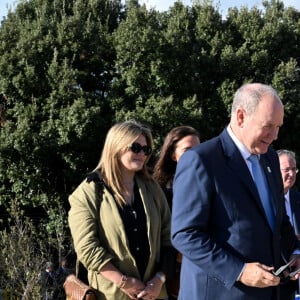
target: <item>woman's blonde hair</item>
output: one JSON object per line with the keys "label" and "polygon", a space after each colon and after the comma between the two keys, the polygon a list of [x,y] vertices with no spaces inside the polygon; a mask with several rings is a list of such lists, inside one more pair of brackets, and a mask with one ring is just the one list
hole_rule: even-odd
{"label": "woman's blonde hair", "polygon": [[[121,122],[116,124],[108,131],[104,145],[99,163],[95,170],[100,172],[101,175],[114,194],[116,201],[122,207],[126,202],[122,194],[124,187],[122,183],[121,168],[120,153],[125,150],[141,135],[145,136],[148,147],[149,145],[153,150],[153,140],[150,128],[134,120]],[[147,179],[151,178],[146,165],[151,155],[148,155],[142,169],[137,172]]]}

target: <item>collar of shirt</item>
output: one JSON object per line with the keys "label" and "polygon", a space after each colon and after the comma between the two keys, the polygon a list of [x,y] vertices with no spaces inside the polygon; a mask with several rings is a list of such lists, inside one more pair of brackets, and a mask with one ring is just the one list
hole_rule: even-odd
{"label": "collar of shirt", "polygon": [[227,127],[227,131],[229,135],[233,141],[234,143],[237,147],[246,163],[249,170],[252,175],[251,163],[248,159],[251,155],[251,154],[245,146],[239,140],[234,134],[229,124]]}
{"label": "collar of shirt", "polygon": [[284,194],[285,202],[286,200],[289,204],[290,200],[290,191],[289,189],[285,195]]}

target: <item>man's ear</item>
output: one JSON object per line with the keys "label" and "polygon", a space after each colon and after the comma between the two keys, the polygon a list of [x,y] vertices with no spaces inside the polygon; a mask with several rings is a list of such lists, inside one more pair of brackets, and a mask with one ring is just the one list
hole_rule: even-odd
{"label": "man's ear", "polygon": [[236,120],[239,127],[243,127],[244,125],[246,113],[244,109],[240,108],[238,108],[236,112]]}
{"label": "man's ear", "polygon": [[171,159],[176,162],[177,162],[175,152],[174,150],[171,155]]}

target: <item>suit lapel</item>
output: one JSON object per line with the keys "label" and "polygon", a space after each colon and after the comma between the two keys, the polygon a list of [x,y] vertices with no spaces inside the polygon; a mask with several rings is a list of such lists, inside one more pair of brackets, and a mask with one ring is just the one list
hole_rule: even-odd
{"label": "suit lapel", "polygon": [[226,128],[221,135],[221,139],[224,151],[225,156],[227,156],[227,163],[229,168],[233,170],[233,174],[235,174],[249,192],[255,199],[257,203],[263,212],[263,208],[257,191],[256,186],[246,163],[243,158],[240,152],[228,134]]}
{"label": "suit lapel", "polygon": [[[269,227],[266,215],[259,196],[257,189],[250,172],[247,165],[242,156],[240,152],[225,129],[222,133],[220,137],[221,137],[222,144],[224,151],[225,156],[227,156],[228,160],[228,167],[231,168],[238,178],[241,181],[245,188],[252,196],[260,210],[266,221]],[[273,190],[272,187],[274,184],[272,177],[269,173],[269,167],[263,158],[263,168],[267,177],[267,179],[270,185],[270,190]]]}

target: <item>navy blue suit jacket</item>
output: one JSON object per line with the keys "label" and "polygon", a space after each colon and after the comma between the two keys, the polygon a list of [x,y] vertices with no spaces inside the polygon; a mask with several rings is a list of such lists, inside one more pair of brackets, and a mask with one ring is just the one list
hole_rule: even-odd
{"label": "navy blue suit jacket", "polygon": [[300,194],[298,191],[291,189],[290,190],[290,201],[291,209],[293,216],[293,226],[296,234],[300,235]]}
{"label": "navy blue suit jacket", "polygon": [[295,248],[297,242],[292,228],[285,211],[283,199],[283,188],[279,165],[278,157],[275,151],[271,149],[260,158],[269,184],[276,211],[276,228],[274,233],[269,226],[257,190],[247,166],[239,151],[225,129],[220,136],[203,143],[183,154],[178,163],[174,183],[174,190],[171,231],[173,244],[183,255],[179,300],[265,300],[274,299],[273,288],[255,288],[246,286],[237,281],[245,263],[250,262],[259,262],[277,268],[282,264],[281,257],[288,259]]}
{"label": "navy blue suit jacket", "polygon": [[[292,220],[293,220],[292,225],[296,234],[299,235],[300,233],[300,194],[297,190],[290,189],[290,200],[291,212],[293,217]],[[281,287],[281,291],[282,297],[281,299],[285,300],[294,299],[294,295],[296,290],[299,289],[298,285],[298,281],[291,281],[286,284],[282,286]]]}

